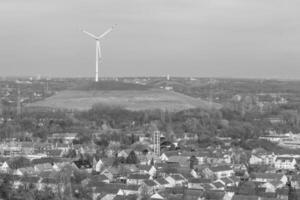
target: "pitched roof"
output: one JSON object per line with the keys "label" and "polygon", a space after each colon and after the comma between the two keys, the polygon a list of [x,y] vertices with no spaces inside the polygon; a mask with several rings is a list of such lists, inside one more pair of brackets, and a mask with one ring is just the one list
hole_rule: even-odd
{"label": "pitched roof", "polygon": [[38,164],[34,166],[35,169],[39,171],[45,171],[52,170],[53,169],[51,164],[47,163],[43,163],[45,164]]}
{"label": "pitched roof", "polygon": [[201,197],[202,196],[204,192],[202,190],[194,189],[186,189],[184,192],[184,199],[187,200],[198,200],[200,196]]}
{"label": "pitched roof", "polygon": [[40,164],[50,163],[51,164],[54,162],[54,158],[48,157],[43,157],[45,158],[34,159],[31,161],[33,165]]}
{"label": "pitched roof", "polygon": [[152,180],[145,180],[144,183],[148,186],[152,187],[157,185],[157,183],[156,183]]}
{"label": "pitched roof", "polygon": [[43,178],[41,182],[41,183],[48,184],[54,184],[58,183],[58,180],[54,178]]}
{"label": "pitched roof", "polygon": [[175,180],[177,181],[181,180],[185,180],[185,178],[180,174],[173,174],[169,176],[171,177]]}
{"label": "pitched roof", "polygon": [[138,168],[139,170],[148,171],[153,167],[150,165],[139,165]]}
{"label": "pitched roof", "polygon": [[276,160],[275,161],[281,160],[279,161],[283,162],[287,162],[285,161],[292,162],[295,158],[294,157],[290,157],[280,156],[281,157],[276,157]]}
{"label": "pitched roof", "polygon": [[188,163],[188,158],[183,156],[179,156],[181,155],[177,156],[171,156],[169,157],[167,162],[171,162],[183,164],[188,164],[189,162]]}
{"label": "pitched roof", "polygon": [[138,199],[138,196],[135,194],[130,194],[126,196],[121,195],[117,195],[112,199],[115,200],[134,200]]}
{"label": "pitched roof", "polygon": [[225,187],[225,185],[218,181],[213,183],[212,184],[217,188],[221,188]]}
{"label": "pitched roof", "polygon": [[251,175],[255,178],[267,179],[271,180],[280,179],[284,176],[283,174],[271,173],[254,173]]}
{"label": "pitched roof", "polygon": [[83,169],[92,168],[92,164],[87,160],[76,160],[78,161],[73,161],[74,165],[75,164],[78,169]]}
{"label": "pitched roof", "polygon": [[210,168],[211,171],[216,172],[224,171],[228,171],[232,170],[230,166],[226,165],[218,165],[220,166],[215,166]]}
{"label": "pitched roof", "polygon": [[211,180],[209,179],[197,178],[196,178],[189,179],[189,182],[192,183],[211,183]]}
{"label": "pitched roof", "polygon": [[234,183],[235,182],[231,179],[227,177],[219,179],[224,182],[226,185],[229,184]]}
{"label": "pitched roof", "polygon": [[130,174],[128,177],[128,179],[149,179],[150,176],[147,174]]}
{"label": "pitched roof", "polygon": [[161,177],[158,178],[154,180],[159,183],[161,185],[169,184],[169,182],[165,179]]}
{"label": "pitched roof", "polygon": [[40,179],[40,177],[34,176],[24,176],[26,177],[22,177],[20,181],[22,182],[31,183],[37,183]]}
{"label": "pitched roof", "polygon": [[164,154],[168,157],[174,156],[178,155],[178,151],[167,151],[162,153]]}
{"label": "pitched roof", "polygon": [[232,199],[230,200],[257,200],[260,198],[258,196],[254,196],[253,194],[253,196],[241,195],[234,195]]}

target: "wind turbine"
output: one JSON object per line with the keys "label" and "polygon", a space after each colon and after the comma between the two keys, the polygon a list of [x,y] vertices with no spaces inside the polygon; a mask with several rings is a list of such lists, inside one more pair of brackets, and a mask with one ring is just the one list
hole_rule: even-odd
{"label": "wind turbine", "polygon": [[88,35],[94,39],[96,40],[96,68],[95,77],[95,81],[98,82],[99,76],[98,71],[99,73],[99,64],[101,57],[102,59],[101,50],[100,39],[104,38],[104,37],[112,31],[115,26],[115,25],[113,26],[100,35],[99,36],[95,36],[95,35],[85,30],[81,29],[83,33],[87,34]]}

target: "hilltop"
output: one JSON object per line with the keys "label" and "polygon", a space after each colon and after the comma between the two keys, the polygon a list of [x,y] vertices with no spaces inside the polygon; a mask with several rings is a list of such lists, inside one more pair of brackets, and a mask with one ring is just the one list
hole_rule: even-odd
{"label": "hilltop", "polygon": [[154,89],[148,88],[138,89],[134,88],[129,90],[128,88],[124,87],[124,89],[116,88],[112,90],[97,90],[89,87],[89,89],[81,90],[69,90],[61,91],[56,94],[41,101],[38,101],[27,105],[27,107],[54,108],[62,109],[83,110],[87,110],[91,108],[94,104],[99,104],[122,107],[126,109],[133,110],[148,110],[159,109],[173,111],[178,111],[192,108],[213,109],[220,109],[222,105],[213,103],[211,104],[199,98],[190,97],[180,93],[158,89]]}

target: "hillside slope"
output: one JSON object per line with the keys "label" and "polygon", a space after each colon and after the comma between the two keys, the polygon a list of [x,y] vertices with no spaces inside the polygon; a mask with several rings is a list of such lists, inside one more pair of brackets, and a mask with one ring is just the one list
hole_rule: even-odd
{"label": "hillside slope", "polygon": [[115,106],[119,106],[131,110],[145,110],[160,109],[165,110],[176,111],[193,108],[199,108],[208,109],[212,108],[217,109],[221,108],[221,105],[215,103],[211,104],[203,100],[194,98],[175,92],[157,89],[151,89],[149,90],[107,90],[97,91],[93,90],[89,91],[69,90],[59,92],[55,95],[45,99],[45,100],[36,102],[31,104],[28,104],[27,107],[61,108],[62,109],[85,110],[90,109],[93,105],[97,104],[101,104]]}

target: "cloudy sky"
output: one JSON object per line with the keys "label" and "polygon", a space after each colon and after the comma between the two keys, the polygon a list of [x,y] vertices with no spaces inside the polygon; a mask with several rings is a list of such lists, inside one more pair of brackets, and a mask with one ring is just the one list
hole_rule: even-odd
{"label": "cloudy sky", "polygon": [[292,78],[300,79],[300,1],[296,0],[25,0],[0,0],[0,76],[20,75],[33,76],[39,74],[45,76],[93,76],[95,61],[95,42],[80,31],[80,27],[96,34],[100,34],[114,24],[118,24],[115,30],[102,41],[103,53],[103,62],[100,68],[100,76],[159,76],[169,74],[173,76],[230,77],[265,78]]}

